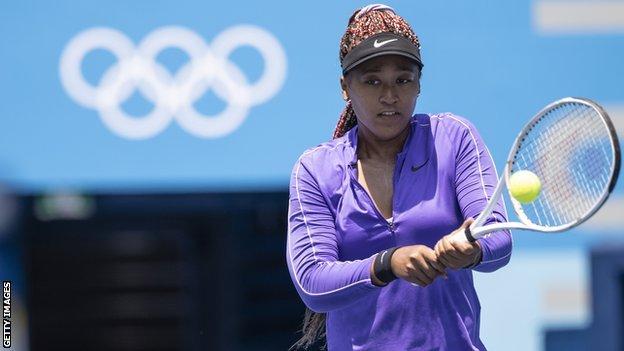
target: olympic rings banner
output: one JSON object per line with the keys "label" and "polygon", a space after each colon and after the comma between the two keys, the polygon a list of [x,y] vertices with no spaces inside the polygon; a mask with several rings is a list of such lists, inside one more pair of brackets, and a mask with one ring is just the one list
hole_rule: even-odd
{"label": "olympic rings banner", "polygon": [[[237,25],[229,28],[217,36],[209,46],[194,31],[181,27],[162,27],[153,31],[135,48],[131,41],[121,32],[108,28],[90,28],[78,34],[66,46],[60,59],[60,79],[67,93],[79,104],[98,111],[103,123],[115,134],[128,139],[144,139],[153,137],[162,132],[173,118],[177,119],[183,129],[194,136],[208,138],[222,137],[234,131],[243,122],[251,107],[265,102],[278,93],[283,84],[286,71],[286,58],[283,48],[275,37],[261,28],[248,25]],[[250,84],[239,68],[227,59],[234,49],[245,45],[251,46],[262,54],[265,69],[257,83]],[[83,60],[88,53],[99,48],[107,50],[115,55],[117,63],[105,72],[99,85],[95,87],[85,81],[81,68]],[[120,105],[137,89],[154,104],[154,109],[146,116],[135,118],[124,112]],[[216,116],[205,116],[198,112],[192,105],[211,88],[223,100],[227,102],[227,108]],[[189,55],[189,61],[172,76],[155,58],[167,48],[179,48]]]}
{"label": "olympic rings banner", "polygon": [[[273,1],[255,2],[244,1],[210,2],[193,0],[112,2],[59,0],[53,2],[17,1],[0,3],[0,165],[0,181],[23,193],[71,189],[83,191],[197,191],[286,188],[293,163],[303,151],[329,139],[343,106],[339,86],[338,44],[352,10],[367,3],[321,1],[313,3]],[[562,11],[573,17],[563,1],[546,0],[499,2],[453,0],[440,5],[435,2],[387,1],[410,22],[421,38],[425,69],[417,112],[453,112],[473,120],[499,164],[503,161],[509,142],[525,121],[545,103],[567,95],[590,96],[618,112],[624,110],[624,98],[619,81],[624,69],[623,29],[615,21],[583,18],[576,27],[555,17]]]}

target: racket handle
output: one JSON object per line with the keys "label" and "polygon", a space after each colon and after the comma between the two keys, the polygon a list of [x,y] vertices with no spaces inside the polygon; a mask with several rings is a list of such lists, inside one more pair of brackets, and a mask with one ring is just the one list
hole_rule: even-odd
{"label": "racket handle", "polygon": [[466,226],[464,233],[468,242],[472,243],[476,241],[476,240],[472,235],[470,228],[470,226],[468,226],[467,228]]}

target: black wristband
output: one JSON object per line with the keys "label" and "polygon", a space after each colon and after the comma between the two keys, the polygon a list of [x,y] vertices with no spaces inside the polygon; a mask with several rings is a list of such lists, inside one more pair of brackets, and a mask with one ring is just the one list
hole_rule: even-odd
{"label": "black wristband", "polygon": [[391,258],[394,253],[399,247],[395,247],[388,249],[384,250],[377,254],[374,263],[374,274],[379,280],[385,284],[389,283],[397,278],[392,271],[391,264]]}
{"label": "black wristband", "polygon": [[475,257],[475,261],[468,265],[469,266],[463,267],[466,269],[471,269],[477,266],[481,263],[482,259],[483,252],[482,251],[477,255],[479,256]]}

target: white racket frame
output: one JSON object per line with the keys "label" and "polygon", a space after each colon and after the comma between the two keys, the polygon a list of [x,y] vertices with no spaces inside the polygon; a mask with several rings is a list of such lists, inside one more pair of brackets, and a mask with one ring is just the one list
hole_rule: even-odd
{"label": "white racket frame", "polygon": [[[549,104],[536,114],[525,126],[517,136],[509,153],[503,173],[487,205],[470,227],[464,232],[457,232],[454,239],[472,242],[490,233],[507,229],[514,229],[529,230],[547,233],[561,232],[581,224],[595,213],[604,204],[615,185],[619,171],[620,163],[620,150],[617,135],[608,115],[600,105],[586,98],[566,97]],[[601,117],[606,129],[610,131],[611,136],[610,141],[612,145],[612,154],[611,183],[604,190],[599,199],[590,210],[572,222],[557,226],[545,226],[534,224],[525,214],[520,203],[512,196],[507,186],[513,162],[513,158],[521,144],[522,139],[545,114],[558,106],[567,103],[577,103],[592,107]],[[481,226],[491,214],[495,206],[502,195],[503,187],[506,189],[520,222],[502,222]]]}

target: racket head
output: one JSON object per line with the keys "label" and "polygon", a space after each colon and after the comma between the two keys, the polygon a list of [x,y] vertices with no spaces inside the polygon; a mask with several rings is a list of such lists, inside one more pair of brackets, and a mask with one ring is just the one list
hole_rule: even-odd
{"label": "racket head", "polygon": [[535,230],[546,232],[558,232],[577,226],[589,218],[603,205],[616,184],[621,164],[620,146],[614,126],[605,110],[598,104],[588,99],[568,97],[553,102],[536,114],[518,135],[509,154],[504,173],[504,182],[509,185],[509,178],[517,171],[528,170],[536,174],[542,183],[542,188],[539,195],[533,202],[524,204],[514,198],[508,186],[506,187],[515,211],[521,222]]}

